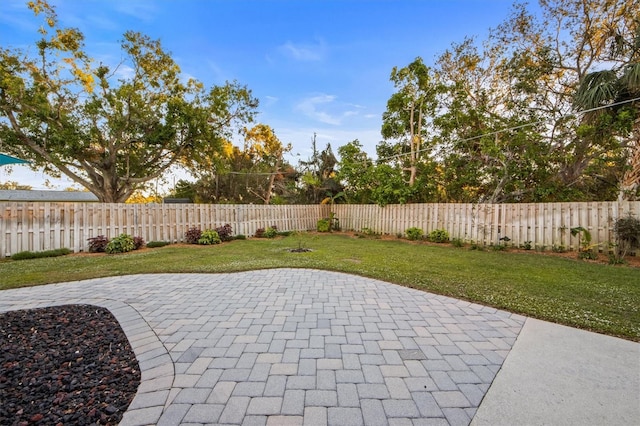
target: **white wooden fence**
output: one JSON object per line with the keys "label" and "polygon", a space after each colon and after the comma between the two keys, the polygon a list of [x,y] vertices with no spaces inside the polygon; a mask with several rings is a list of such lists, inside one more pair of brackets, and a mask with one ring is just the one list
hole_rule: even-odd
{"label": "white wooden fence", "polygon": [[410,227],[419,227],[427,234],[435,229],[446,229],[451,237],[486,245],[501,243],[501,238],[509,237],[509,244],[519,246],[530,240],[532,246],[563,246],[571,251],[577,248],[579,238],[571,236],[570,229],[579,225],[589,230],[595,244],[600,244],[601,250],[607,250],[607,243],[615,241],[613,227],[615,219],[631,214],[640,217],[640,202],[545,203],[533,204],[419,204],[379,206],[375,205],[292,205],[274,206],[252,205],[158,204],[123,204],[28,202],[0,202],[0,256],[7,256],[23,250],[40,251],[65,247],[77,252],[88,250],[87,239],[101,234],[111,238],[122,233],[143,237],[147,241],[183,241],[185,232],[194,226],[204,230],[230,223],[235,234],[253,235],[257,229],[275,225],[281,230],[314,230],[319,218],[327,217],[332,210],[340,222],[342,229],[360,231],[367,229],[374,233],[400,234]]}
{"label": "white wooden fence", "polygon": [[88,239],[100,235],[111,238],[123,233],[143,237],[145,241],[163,241],[180,242],[189,228],[211,229],[229,223],[235,234],[253,235],[257,229],[275,225],[280,230],[315,230],[318,219],[329,214],[329,207],[324,205],[288,205],[284,206],[204,204],[108,204],[94,203],[13,202],[0,204],[0,255],[7,256],[20,251],[40,251],[67,247],[75,252],[88,250]]}
{"label": "white wooden fence", "polygon": [[546,203],[526,204],[421,204],[391,205],[384,207],[373,205],[334,205],[333,209],[343,229],[361,230],[365,228],[377,233],[392,234],[403,233],[409,227],[419,227],[427,234],[436,229],[446,229],[451,238],[459,238],[465,241],[486,245],[505,243],[501,238],[508,238],[508,245],[520,246],[527,242],[534,246],[550,248],[554,246],[563,246],[568,250],[576,250],[578,245],[578,237],[572,237],[569,229],[580,226],[590,231],[593,244],[599,244],[600,250],[606,250],[608,243],[615,242],[614,227],[614,220],[631,214],[640,219],[640,201],[634,202],[619,202]]}

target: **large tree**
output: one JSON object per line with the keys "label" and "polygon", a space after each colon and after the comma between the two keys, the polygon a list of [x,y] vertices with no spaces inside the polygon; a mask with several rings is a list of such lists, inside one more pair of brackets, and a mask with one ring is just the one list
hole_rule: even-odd
{"label": "large tree", "polygon": [[161,175],[174,164],[203,161],[202,153],[212,154],[219,151],[222,141],[230,136],[232,129],[252,120],[258,102],[247,88],[235,82],[206,89],[203,84],[192,79],[185,81],[178,66],[158,41],[136,32],[125,32],[122,43],[123,62],[115,65],[94,63],[85,51],[82,34],[78,29],[60,28],[54,9],[44,1],[39,0],[28,5],[38,15],[44,14],[45,25],[41,31],[42,39],[36,43],[37,56],[31,57],[16,49],[0,48],[0,137],[4,150],[30,160],[34,167],[42,167],[52,175],[64,174],[93,193],[103,202],[123,202],[138,189]]}
{"label": "large tree", "polygon": [[382,135],[385,140],[396,141],[397,153],[401,155],[402,168],[409,172],[408,185],[413,187],[417,177],[418,165],[422,157],[428,157],[428,125],[435,112],[437,104],[436,99],[438,88],[433,79],[431,69],[425,65],[422,59],[418,57],[404,68],[393,67],[390,78],[397,90],[390,98],[387,103],[387,109],[383,114]]}
{"label": "large tree", "polygon": [[582,78],[575,97],[577,107],[588,111],[583,117],[586,124],[604,132],[603,137],[612,136],[619,139],[628,159],[626,167],[619,181],[618,199],[636,199],[640,194],[640,31],[640,11],[635,11],[638,15],[635,20],[627,21],[627,26],[612,28],[604,35],[610,42],[610,62],[613,68],[591,72]]}

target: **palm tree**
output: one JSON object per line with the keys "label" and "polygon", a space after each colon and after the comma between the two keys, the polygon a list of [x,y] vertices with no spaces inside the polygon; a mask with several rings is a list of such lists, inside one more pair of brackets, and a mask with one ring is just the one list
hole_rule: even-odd
{"label": "palm tree", "polygon": [[640,26],[638,26],[635,37],[630,43],[626,43],[619,37],[614,37],[614,43],[620,43],[619,50],[613,44],[613,50],[620,53],[624,51],[628,56],[621,66],[612,69],[593,72],[586,74],[580,83],[575,96],[575,105],[582,110],[590,110],[611,104],[611,108],[595,111],[585,116],[586,120],[593,121],[598,114],[604,112],[616,112],[624,107],[632,116],[632,124],[628,136],[624,138],[624,144],[629,152],[628,166],[620,181],[618,201],[636,199],[640,185]]}

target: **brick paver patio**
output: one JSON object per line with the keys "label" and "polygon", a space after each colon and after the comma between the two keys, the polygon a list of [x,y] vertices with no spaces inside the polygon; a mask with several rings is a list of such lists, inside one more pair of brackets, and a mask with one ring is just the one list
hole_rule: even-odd
{"label": "brick paver patio", "polygon": [[107,307],[120,322],[138,357],[142,374],[142,383],[121,425],[235,424],[252,425],[468,425],[523,326],[524,317],[471,303],[356,276],[332,272],[298,269],[279,269],[224,274],[170,274],[125,276],[10,290],[0,292],[0,311],[69,303],[88,303]]}

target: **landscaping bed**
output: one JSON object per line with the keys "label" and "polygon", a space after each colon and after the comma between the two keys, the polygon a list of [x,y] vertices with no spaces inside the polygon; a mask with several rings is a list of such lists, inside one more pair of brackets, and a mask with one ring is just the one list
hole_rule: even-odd
{"label": "landscaping bed", "polygon": [[140,383],[140,373],[138,363],[125,335],[116,319],[106,308],[87,305],[65,305],[61,306],[7,312],[0,315],[0,425],[21,425],[36,424],[59,425],[66,424],[87,425],[92,424],[117,425],[133,399]]}

